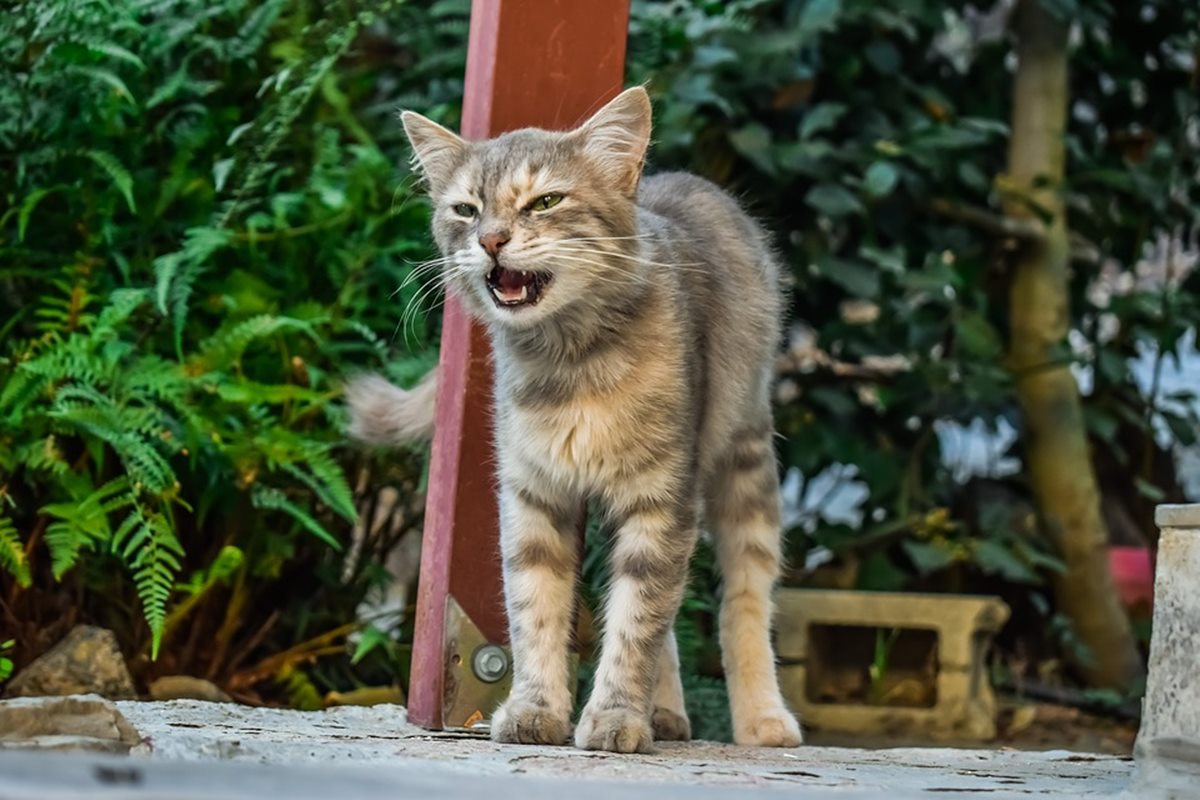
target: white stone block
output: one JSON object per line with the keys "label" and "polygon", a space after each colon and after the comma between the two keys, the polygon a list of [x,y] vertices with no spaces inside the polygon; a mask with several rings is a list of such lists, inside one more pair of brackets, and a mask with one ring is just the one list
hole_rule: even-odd
{"label": "white stone block", "polygon": [[1139,784],[1147,790],[1173,791],[1189,787],[1193,790],[1200,786],[1200,504],[1158,506],[1155,520],[1161,530],[1157,557],[1153,622],[1146,695],[1143,704],[1142,722],[1135,749],[1138,765]]}

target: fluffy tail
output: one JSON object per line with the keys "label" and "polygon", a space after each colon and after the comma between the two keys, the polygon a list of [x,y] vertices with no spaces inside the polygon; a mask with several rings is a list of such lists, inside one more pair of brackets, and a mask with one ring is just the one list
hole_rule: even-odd
{"label": "fluffy tail", "polygon": [[347,384],[345,391],[350,413],[350,422],[347,432],[351,437],[368,444],[379,446],[395,446],[430,440],[433,434],[438,369],[434,367],[412,390],[406,390],[392,384],[380,376],[372,374],[355,377]]}

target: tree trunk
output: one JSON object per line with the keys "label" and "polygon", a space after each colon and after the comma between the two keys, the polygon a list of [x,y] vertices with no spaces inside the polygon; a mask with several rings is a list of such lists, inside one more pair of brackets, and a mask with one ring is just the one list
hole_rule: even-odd
{"label": "tree trunk", "polygon": [[1021,0],[1016,15],[1019,63],[1014,88],[1006,213],[1016,218],[1044,219],[1044,237],[1021,250],[1010,297],[1011,338],[1009,360],[1024,418],[1024,441],[1029,477],[1045,528],[1057,543],[1068,569],[1054,581],[1058,608],[1072,621],[1077,636],[1091,653],[1075,664],[1092,685],[1129,691],[1144,672],[1127,617],[1118,600],[1107,559],[1108,540],[1086,438],[1078,387],[1061,354],[1070,321],[1068,288],[1069,248],[1062,191],[1065,155],[1064,139],[1068,97],[1067,65],[1068,25],[1044,9],[1040,0]]}

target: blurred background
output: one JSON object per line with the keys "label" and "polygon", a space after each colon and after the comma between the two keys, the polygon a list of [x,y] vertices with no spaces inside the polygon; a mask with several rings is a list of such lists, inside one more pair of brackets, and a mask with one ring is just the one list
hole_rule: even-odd
{"label": "blurred background", "polygon": [[[1200,10],[1194,3],[1041,0],[1070,61],[1069,95],[1015,98],[1014,4],[878,0],[633,0],[627,81],[648,83],[657,114],[650,169],[689,168],[727,187],[773,231],[790,272],[791,311],[778,365],[777,416],[787,524],[788,586],[1000,595],[1013,611],[986,662],[1000,696],[1000,743],[1128,750],[1143,689],[1157,503],[1200,501],[1197,324],[1200,319]],[[408,385],[436,363],[441,294],[412,268],[434,254],[396,111],[406,107],[458,126],[470,3],[277,0],[48,0],[9,3],[0,26],[0,382],[0,687],[81,622],[111,629],[141,694],[163,676],[190,676],[241,702],[312,708],[343,702],[402,702],[407,684],[427,451],[367,454],[344,442],[340,384],[352,369],[379,370]],[[1020,279],[1044,271],[1036,221],[1053,216],[1012,178],[1011,126],[1036,100],[1067,109],[1065,202],[1070,266],[1052,320],[1029,312],[1042,297]],[[677,629],[693,723],[700,737],[729,738],[715,625],[719,579],[702,543]],[[584,597],[592,607],[605,581],[603,531],[592,530],[585,565]],[[1031,374],[1070,375],[1069,391],[1046,404],[1024,388]],[[579,626],[586,686],[595,632],[586,609]],[[1056,430],[1081,446],[1048,450],[1030,430]],[[1055,506],[1064,497],[1099,512],[1081,518]],[[1100,590],[1110,602],[1073,602]]]}

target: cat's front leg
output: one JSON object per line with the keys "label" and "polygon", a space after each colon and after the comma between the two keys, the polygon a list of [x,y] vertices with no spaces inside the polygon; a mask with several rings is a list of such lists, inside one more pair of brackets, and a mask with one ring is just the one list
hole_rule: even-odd
{"label": "cat's front leg", "polygon": [[500,494],[501,540],[505,594],[513,656],[513,686],[510,696],[494,714],[491,726],[492,739],[500,742],[540,744],[566,744],[571,734],[570,716],[572,700],[568,658],[568,645],[575,604],[579,528],[582,506],[575,498],[558,496],[530,482],[511,480],[503,482]]}
{"label": "cat's front leg", "polygon": [[[667,491],[650,494],[630,493],[614,511],[623,519],[617,531],[612,558],[612,578],[605,606],[602,652],[592,692],[576,729],[575,742],[579,748],[620,752],[649,752],[652,746],[651,708],[666,636],[680,605],[687,578],[688,562],[697,536],[694,504]],[[655,490],[653,483],[638,488]]]}

